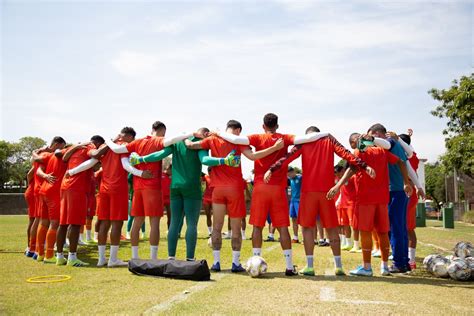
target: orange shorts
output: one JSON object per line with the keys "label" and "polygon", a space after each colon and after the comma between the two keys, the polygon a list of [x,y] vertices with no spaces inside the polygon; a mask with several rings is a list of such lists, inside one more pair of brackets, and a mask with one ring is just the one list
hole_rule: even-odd
{"label": "orange shorts", "polygon": [[123,221],[128,219],[128,192],[111,194],[109,193],[101,192],[99,193],[100,199],[100,206],[98,209],[98,219],[102,220]]}
{"label": "orange shorts", "polygon": [[60,225],[84,225],[86,222],[87,211],[88,205],[87,196],[84,192],[68,190],[64,190],[61,192],[60,213]]}
{"label": "orange shorts", "polygon": [[246,216],[245,201],[243,189],[236,187],[215,187],[212,194],[212,202],[215,204],[222,204],[226,205],[227,213],[229,218],[242,218]]}
{"label": "orange shorts", "polygon": [[169,207],[170,203],[170,195],[165,195],[167,196],[163,196],[163,205],[168,205]]}
{"label": "orange shorts", "polygon": [[163,209],[162,194],[161,189],[140,189],[134,191],[131,214],[133,216],[137,216],[141,217],[145,216],[162,217],[164,213]]}
{"label": "orange shorts", "polygon": [[33,217],[48,219],[48,212],[47,207],[40,195],[38,194],[39,195],[35,195],[35,216]]}
{"label": "orange shorts", "polygon": [[388,204],[371,204],[369,205],[358,205],[356,210],[355,223],[355,228],[361,231],[375,231],[379,233],[387,233],[390,229],[389,219],[388,212]]}
{"label": "orange shorts", "polygon": [[28,209],[28,214],[29,218],[34,218],[35,216],[35,209],[36,203],[34,194],[31,189],[30,191],[26,191],[24,196],[27,203]]}
{"label": "orange shorts", "polygon": [[96,210],[97,206],[96,201],[96,195],[94,194],[89,194],[87,196],[88,198],[88,202],[87,217],[94,217],[96,214]]}
{"label": "orange shorts", "polygon": [[208,197],[210,196],[204,196],[202,202],[203,206],[206,205],[212,205],[212,196]]}
{"label": "orange shorts", "polygon": [[257,227],[264,227],[269,214],[273,227],[287,227],[290,225],[289,216],[289,209],[286,188],[278,185],[258,184],[254,187],[252,195],[250,217],[249,223]]}
{"label": "orange shorts", "polygon": [[43,202],[46,207],[47,211],[45,216],[48,216],[46,217],[40,217],[43,218],[47,218],[51,220],[54,220],[59,221],[60,217],[61,200],[59,195],[53,195],[49,196],[45,195],[40,195],[40,197],[43,201]]}
{"label": "orange shorts", "polygon": [[303,227],[307,228],[316,226],[316,220],[319,215],[323,228],[334,228],[339,226],[336,208],[334,200],[328,200],[326,197],[326,192],[302,192],[300,202],[300,207],[298,215],[298,223]]}
{"label": "orange shorts", "polygon": [[415,192],[410,198],[407,207],[407,231],[411,231],[415,230],[416,226],[416,213],[418,201],[418,198]]}
{"label": "orange shorts", "polygon": [[347,207],[339,208],[337,210],[338,221],[340,226],[352,226],[353,218],[353,211],[354,207],[352,203],[347,205]]}

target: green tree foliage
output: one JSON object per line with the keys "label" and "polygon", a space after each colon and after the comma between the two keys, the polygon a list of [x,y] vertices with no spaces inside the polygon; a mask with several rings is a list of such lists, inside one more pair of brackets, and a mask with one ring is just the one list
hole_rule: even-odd
{"label": "green tree foliage", "polygon": [[0,141],[0,184],[3,188],[3,184],[9,181],[10,177],[11,169],[11,162],[9,162],[8,158],[12,155],[13,147],[11,143],[1,140]]}
{"label": "green tree foliage", "polygon": [[427,196],[435,201],[436,205],[440,205],[438,204],[445,201],[445,177],[446,171],[444,165],[438,162],[433,164],[427,163],[425,166],[425,187]]}
{"label": "green tree foliage", "polygon": [[432,89],[428,92],[436,100],[441,103],[430,113],[440,118],[445,118],[448,120],[446,129],[443,130],[443,134],[446,135],[445,142],[447,153],[440,158],[449,171],[455,168],[469,176],[474,176],[474,135],[473,126],[474,104],[474,73],[469,76],[463,76],[458,80],[454,80],[452,86],[448,89]]}

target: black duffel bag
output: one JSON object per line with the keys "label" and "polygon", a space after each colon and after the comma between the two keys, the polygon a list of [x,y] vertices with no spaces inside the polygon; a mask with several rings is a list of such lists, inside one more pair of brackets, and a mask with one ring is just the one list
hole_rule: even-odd
{"label": "black duffel bag", "polygon": [[178,279],[198,281],[210,281],[210,271],[206,260],[194,261],[170,260],[149,260],[133,259],[129,261],[128,266],[129,271],[138,275],[173,278]]}

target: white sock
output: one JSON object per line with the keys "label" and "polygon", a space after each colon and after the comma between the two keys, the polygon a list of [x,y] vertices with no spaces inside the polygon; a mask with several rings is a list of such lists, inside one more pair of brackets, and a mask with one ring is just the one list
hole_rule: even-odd
{"label": "white sock", "polygon": [[151,260],[157,260],[158,246],[156,246],[150,245],[150,256]]}
{"label": "white sock", "polygon": [[91,230],[86,230],[86,240],[89,241],[92,239],[92,234]]}
{"label": "white sock", "polygon": [[345,236],[346,235],[341,235],[342,237],[340,238],[341,244],[341,245],[346,246],[347,244],[347,240]]}
{"label": "white sock", "polygon": [[299,239],[297,235],[294,235],[293,238],[294,240],[298,240]]}
{"label": "white sock", "polygon": [[94,239],[97,240],[98,240],[98,232],[94,232]]}
{"label": "white sock", "polygon": [[293,268],[292,253],[292,249],[286,249],[282,251],[285,258],[286,266],[287,269],[289,269],[293,270],[294,266]]}
{"label": "white sock", "polygon": [[219,263],[220,261],[220,250],[213,250],[214,264]]}
{"label": "white sock", "polygon": [[110,248],[110,262],[114,262],[117,261],[118,258],[117,258],[119,246],[117,245],[111,245]]}
{"label": "white sock", "polygon": [[309,268],[313,268],[314,256],[312,255],[308,256],[306,256],[307,262],[307,267]]}
{"label": "white sock", "polygon": [[105,261],[106,259],[106,245],[98,245],[99,259],[100,260]]}
{"label": "white sock", "polygon": [[212,227],[208,226],[208,231],[210,235],[212,232]]}
{"label": "white sock", "polygon": [[76,260],[77,258],[77,253],[73,252],[70,252],[68,255],[68,260]]}
{"label": "white sock", "polygon": [[358,240],[354,240],[354,247],[358,249],[360,248],[359,243],[359,241]]}
{"label": "white sock", "polygon": [[408,248],[409,251],[408,252],[409,261],[411,262],[415,262],[416,260],[416,248]]}
{"label": "white sock", "polygon": [[253,248],[253,255],[256,256],[261,256],[262,250],[262,248]]}
{"label": "white sock", "polygon": [[381,264],[381,268],[389,269],[388,268],[388,262],[386,261],[382,261]]}
{"label": "white sock", "polygon": [[268,236],[268,238],[274,238],[274,234],[273,233],[269,233]]}
{"label": "white sock", "polygon": [[83,242],[83,234],[79,234],[79,236],[78,240],[82,242]]}
{"label": "white sock", "polygon": [[352,247],[352,240],[350,238],[346,237],[345,236],[346,240],[346,244],[347,246]]}
{"label": "white sock", "polygon": [[318,243],[318,240],[316,239],[314,239],[314,243]]}
{"label": "white sock", "polygon": [[138,250],[139,247],[137,246],[131,246],[132,254],[132,259],[139,259]]}
{"label": "white sock", "polygon": [[239,264],[240,266],[240,251],[232,251],[232,263],[238,266]]}
{"label": "white sock", "polygon": [[245,230],[241,230],[241,234],[244,239],[245,236]]}
{"label": "white sock", "polygon": [[64,259],[64,254],[63,253],[59,253],[59,251],[56,255],[56,258],[59,259]]}
{"label": "white sock", "polygon": [[335,266],[336,268],[340,268],[342,267],[342,263],[341,256],[334,256],[334,260]]}

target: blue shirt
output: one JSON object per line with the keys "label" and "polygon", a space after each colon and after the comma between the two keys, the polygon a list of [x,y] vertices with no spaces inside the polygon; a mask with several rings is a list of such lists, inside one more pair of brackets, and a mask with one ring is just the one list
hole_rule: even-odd
{"label": "blue shirt", "polygon": [[[390,182],[389,189],[392,193],[392,191],[404,191],[404,186],[403,177],[400,169],[398,165],[393,165],[389,164],[388,169],[389,167],[389,176]],[[404,163],[408,160],[405,152],[402,146],[395,140],[391,138],[386,139],[389,141],[391,145],[390,152],[400,158]]]}
{"label": "blue shirt", "polygon": [[289,178],[291,190],[291,200],[295,200],[299,201],[300,199],[300,194],[302,181],[302,177],[301,175],[297,175],[292,179],[293,178]]}

